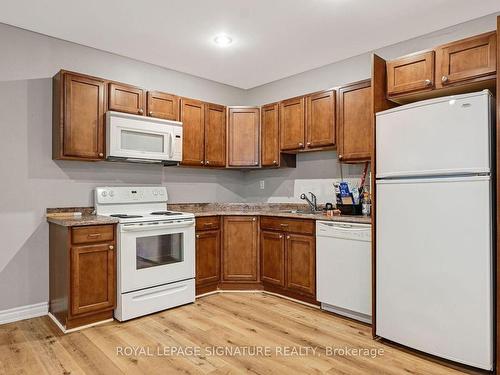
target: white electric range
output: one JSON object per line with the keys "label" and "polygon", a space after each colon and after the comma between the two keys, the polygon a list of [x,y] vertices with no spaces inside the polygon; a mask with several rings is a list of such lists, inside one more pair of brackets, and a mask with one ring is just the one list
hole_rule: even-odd
{"label": "white electric range", "polygon": [[95,191],[95,214],[115,217],[119,219],[117,234],[117,304],[114,314],[116,319],[123,321],[195,301],[195,225],[194,214],[181,212],[169,211],[167,207],[168,195],[165,187],[98,187]]}

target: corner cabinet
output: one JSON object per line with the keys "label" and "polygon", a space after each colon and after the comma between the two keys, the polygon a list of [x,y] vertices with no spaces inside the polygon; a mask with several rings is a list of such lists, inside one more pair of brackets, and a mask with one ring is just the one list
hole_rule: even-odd
{"label": "corner cabinet", "polygon": [[62,160],[79,160],[96,161],[105,159],[105,137],[106,82],[98,78],[64,71],[60,71],[53,79],[53,159]]}
{"label": "corner cabinet", "polygon": [[115,224],[67,227],[49,223],[49,311],[60,324],[66,330],[105,320],[112,319],[116,301],[116,255]]}
{"label": "corner cabinet", "polygon": [[228,157],[227,164],[228,167],[236,167],[240,168],[251,167],[259,167],[260,163],[259,158],[260,119],[260,109],[256,107],[228,107],[227,142],[227,153]]}
{"label": "corner cabinet", "polygon": [[225,216],[223,219],[223,245],[222,262],[223,266],[222,275],[222,282],[243,283],[259,283],[260,279],[259,274],[259,234],[258,217],[254,216]]}
{"label": "corner cabinet", "polygon": [[338,119],[337,123],[338,127],[338,157],[341,162],[355,162],[370,161],[371,157],[372,139],[372,102],[371,79],[362,81],[343,86],[338,89]]}

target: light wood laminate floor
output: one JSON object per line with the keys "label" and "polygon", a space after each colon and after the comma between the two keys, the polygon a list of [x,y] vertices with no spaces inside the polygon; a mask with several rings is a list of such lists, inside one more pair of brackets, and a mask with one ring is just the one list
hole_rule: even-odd
{"label": "light wood laminate floor", "polygon": [[[350,374],[458,374],[462,372],[389,345],[372,340],[370,327],[274,296],[260,293],[220,293],[200,298],[195,303],[123,323],[113,322],[63,335],[47,316],[0,326],[0,374],[7,374],[190,374],[230,374],[245,373],[268,374]],[[375,357],[345,353],[345,349],[383,350],[383,354]],[[227,350],[234,355],[218,355]],[[326,350],[337,349],[336,356]]]}

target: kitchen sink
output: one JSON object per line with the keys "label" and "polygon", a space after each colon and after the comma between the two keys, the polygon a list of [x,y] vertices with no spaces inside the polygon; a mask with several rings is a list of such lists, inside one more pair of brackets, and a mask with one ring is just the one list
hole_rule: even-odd
{"label": "kitchen sink", "polygon": [[281,210],[278,212],[283,213],[300,214],[316,215],[317,214],[321,213],[321,211],[314,211],[314,212],[310,210]]}

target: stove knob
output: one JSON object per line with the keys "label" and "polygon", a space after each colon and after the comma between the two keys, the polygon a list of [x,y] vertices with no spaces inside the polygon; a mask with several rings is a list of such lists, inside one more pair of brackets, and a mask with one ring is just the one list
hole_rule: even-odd
{"label": "stove knob", "polygon": [[153,195],[156,196],[158,195],[158,191],[157,190],[153,190]]}
{"label": "stove knob", "polygon": [[102,197],[106,197],[107,196],[107,192],[106,191],[102,191],[101,195]]}
{"label": "stove knob", "polygon": [[112,191],[109,191],[109,196],[112,197],[114,196],[114,191],[110,190]]}

